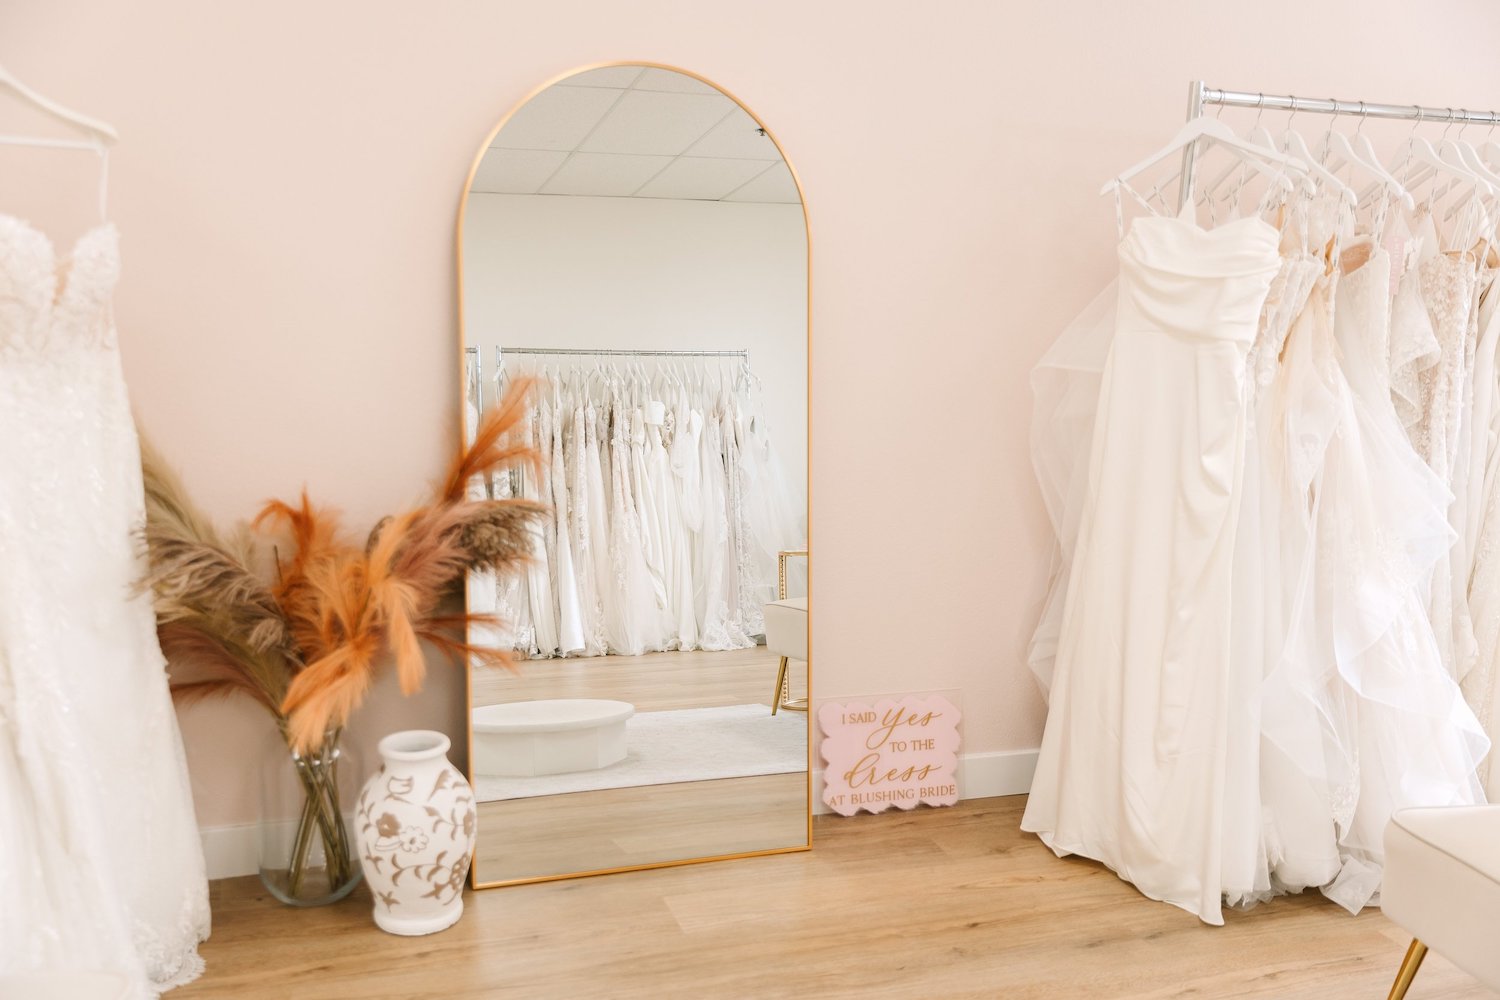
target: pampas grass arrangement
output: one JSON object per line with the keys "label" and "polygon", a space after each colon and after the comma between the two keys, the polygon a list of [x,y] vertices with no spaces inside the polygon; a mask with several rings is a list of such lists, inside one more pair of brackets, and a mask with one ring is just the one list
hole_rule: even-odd
{"label": "pampas grass arrangement", "polygon": [[189,498],[179,479],[154,450],[143,443],[148,574],[142,585],[154,594],[160,642],[171,666],[173,695],[183,703],[211,696],[246,695],[271,713],[297,764],[308,796],[291,871],[294,884],[316,825],[322,836],[331,871],[339,863],[352,872],[336,789],[317,767],[302,767],[337,737],[366,695],[379,664],[389,655],[407,696],[421,689],[427,667],[424,644],[452,659],[509,667],[506,651],[472,645],[465,639],[470,624],[500,624],[494,615],[440,613],[443,597],[471,570],[519,571],[529,556],[531,529],[548,508],[525,500],[470,500],[467,491],[471,480],[538,458],[528,447],[515,443],[532,383],[519,379],[480,423],[472,443],[457,454],[422,506],[382,519],[363,541],[347,533],[336,510],[312,504],[304,490],[297,502],[268,501],[250,525],[222,534]]}

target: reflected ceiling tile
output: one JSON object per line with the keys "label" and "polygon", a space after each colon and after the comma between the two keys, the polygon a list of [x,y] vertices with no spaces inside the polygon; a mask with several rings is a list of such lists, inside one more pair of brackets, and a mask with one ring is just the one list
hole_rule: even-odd
{"label": "reflected ceiling tile", "polygon": [[505,125],[492,143],[492,147],[517,149],[560,150],[567,151],[576,148],[605,115],[624,91],[614,89],[553,86],[542,92],[518,110]]}
{"label": "reflected ceiling tile", "polygon": [[692,157],[683,157],[676,160],[637,193],[641,197],[699,200],[719,200],[767,168],[767,163],[740,159],[708,159]]}
{"label": "reflected ceiling tile", "polygon": [[555,86],[578,87],[600,87],[622,89],[629,87],[642,74],[643,66],[615,66],[595,69],[576,74],[558,82]]}
{"label": "reflected ceiling tile", "polygon": [[721,92],[714,87],[685,74],[658,68],[646,68],[635,82],[635,90],[719,95]]}
{"label": "reflected ceiling tile", "polygon": [[759,133],[760,126],[743,108],[736,108],[734,112],[703,136],[688,152],[693,156],[770,160],[780,160],[780,154],[774,142],[767,136]]}
{"label": "reflected ceiling tile", "polygon": [[776,165],[724,199],[730,202],[747,202],[793,204],[800,204],[801,199],[791,172],[785,163],[777,163]]}
{"label": "reflected ceiling tile", "polygon": [[629,196],[670,161],[671,157],[590,153],[574,153],[539,193],[554,195]]}
{"label": "reflected ceiling tile", "polygon": [[[648,92],[633,90],[627,92],[580,147],[583,151],[677,156],[738,107],[731,100],[720,95]],[[573,93],[609,93],[578,89]]]}
{"label": "reflected ceiling tile", "polygon": [[492,148],[487,151],[476,172],[471,187],[472,191],[489,193],[534,194],[569,155],[564,151],[516,150]]}

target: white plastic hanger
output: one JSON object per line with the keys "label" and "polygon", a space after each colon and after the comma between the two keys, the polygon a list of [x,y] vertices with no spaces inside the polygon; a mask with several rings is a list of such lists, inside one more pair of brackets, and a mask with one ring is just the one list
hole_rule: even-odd
{"label": "white plastic hanger", "polygon": [[1463,138],[1462,131],[1467,125],[1461,125],[1459,133],[1450,139],[1445,133],[1439,138],[1439,152],[1447,152],[1456,155],[1457,161],[1488,182],[1492,187],[1500,186],[1500,177],[1495,176],[1490,166],[1483,161],[1473,143]]}
{"label": "white plastic hanger", "polygon": [[1448,147],[1457,154],[1459,161],[1487,183],[1495,191],[1500,192],[1500,177],[1483,158],[1473,144],[1463,139],[1462,133],[1465,126],[1461,126],[1458,135],[1449,140],[1444,136],[1440,141],[1440,152]]}
{"label": "white plastic hanger", "polygon": [[[1425,138],[1417,135],[1415,130],[1423,123],[1420,117],[1405,147],[1405,155],[1398,170],[1404,172],[1403,183],[1410,189],[1413,185],[1422,183],[1439,174],[1445,174],[1472,183],[1485,193],[1494,195],[1494,187],[1456,159],[1458,154],[1446,140],[1439,149]],[[1450,153],[1449,158],[1441,155],[1444,150]],[[1410,169],[1414,163],[1416,168]]]}
{"label": "white plastic hanger", "polygon": [[0,64],[0,86],[40,110],[86,134],[90,141],[72,140],[30,136],[0,134],[0,144],[21,145],[54,148],[73,148],[97,151],[117,141],[118,134],[113,127],[101,121],[71,110],[43,96],[26,85]]}
{"label": "white plastic hanger", "polygon": [[[1239,176],[1239,182],[1235,186],[1233,196],[1236,201],[1242,192],[1249,165],[1243,158],[1227,165],[1220,174],[1202,186],[1199,203],[1208,205],[1212,212],[1216,207],[1216,194],[1227,180],[1233,177]],[[1263,99],[1257,105],[1256,117],[1245,137],[1247,141],[1255,145],[1274,150],[1275,146],[1268,131],[1261,127],[1261,120],[1264,112]],[[1223,105],[1218,111],[1222,115]]]}
{"label": "white plastic hanger", "polygon": [[1307,163],[1310,175],[1320,181],[1329,189],[1334,192],[1352,208],[1358,203],[1359,199],[1355,191],[1317,160],[1312,154],[1301,134],[1291,129],[1289,117],[1287,127],[1282,136],[1282,151],[1294,156]]}
{"label": "white plastic hanger", "polygon": [[1361,102],[1361,116],[1353,140],[1341,133],[1336,131],[1331,123],[1324,139],[1324,164],[1329,166],[1330,156],[1337,156],[1331,162],[1330,170],[1345,165],[1358,166],[1374,176],[1377,182],[1377,190],[1381,188],[1396,196],[1409,212],[1415,208],[1414,198],[1381,163],[1369,138],[1361,133],[1365,119],[1363,102]]}
{"label": "white plastic hanger", "polygon": [[[1315,179],[1336,193],[1351,206],[1357,204],[1358,197],[1352,189],[1314,157],[1302,136],[1290,127],[1297,114],[1295,107],[1288,119],[1279,145],[1267,129],[1259,125],[1263,109],[1258,110],[1255,124],[1246,137],[1246,141],[1255,146],[1294,157],[1305,164],[1309,175],[1309,185],[1306,193],[1315,195],[1316,189],[1310,182]],[[1216,190],[1238,167],[1233,166],[1208,186],[1208,193]]]}
{"label": "white plastic hanger", "polygon": [[[1445,172],[1452,178],[1477,184],[1483,194],[1493,195],[1500,191],[1500,178],[1478,159],[1477,152],[1467,143],[1449,139],[1444,136],[1439,139],[1435,147],[1425,142],[1426,149],[1419,145],[1418,158],[1422,160],[1422,165],[1411,174],[1419,184],[1434,177],[1437,173]],[[1445,194],[1454,187],[1455,181],[1450,179],[1441,189],[1441,194]],[[1435,163],[1426,155],[1429,151],[1435,153],[1442,163]]]}
{"label": "white plastic hanger", "polygon": [[[1452,139],[1448,139],[1445,131],[1439,142],[1439,153],[1448,152],[1484,182],[1487,186],[1491,195],[1500,195],[1500,178],[1483,159],[1473,144],[1463,140],[1461,127],[1460,133]],[[1453,218],[1476,194],[1471,192],[1468,196],[1460,199],[1452,205],[1444,216],[1445,221]]]}
{"label": "white plastic hanger", "polygon": [[[1209,204],[1212,209],[1216,193],[1223,184],[1232,177],[1238,175],[1239,179],[1232,192],[1218,200],[1229,200],[1237,205],[1247,178],[1245,171],[1247,166],[1252,165],[1249,160],[1227,166],[1225,171],[1205,186],[1201,201]],[[1268,129],[1258,124],[1259,116],[1257,123],[1245,137],[1245,141],[1256,147],[1269,152],[1278,152],[1275,141]],[[1310,178],[1303,177],[1304,194],[1310,196],[1316,193],[1316,189]],[[1291,190],[1290,179],[1283,190]]]}
{"label": "white plastic hanger", "polygon": [[[1167,157],[1182,150],[1195,141],[1205,139],[1215,142],[1240,156],[1255,169],[1279,184],[1291,184],[1283,174],[1288,169],[1304,175],[1307,171],[1307,164],[1297,158],[1247,142],[1238,136],[1217,117],[1199,116],[1185,124],[1168,144],[1145,159],[1119,173],[1101,188],[1100,195],[1106,195],[1125,186],[1127,181]],[[1282,170],[1275,170],[1267,164],[1277,164]]]}
{"label": "white plastic hanger", "polygon": [[1481,212],[1475,223],[1482,232],[1492,228],[1493,222],[1487,202],[1493,203],[1500,191],[1500,178],[1487,168],[1477,169],[1470,163],[1478,159],[1477,153],[1468,144],[1447,138],[1447,132],[1452,126],[1451,120],[1435,147],[1428,140],[1417,137],[1414,132],[1407,145],[1407,156],[1403,168],[1414,159],[1419,167],[1408,172],[1408,186],[1425,183],[1441,174],[1448,175],[1446,183],[1430,192],[1425,202],[1430,206],[1448,195],[1461,184],[1468,185],[1443,216],[1444,221],[1450,220],[1464,207],[1472,203],[1477,204]]}
{"label": "white plastic hanger", "polygon": [[1496,124],[1492,124],[1484,142],[1479,145],[1478,152],[1488,165],[1494,166],[1500,163],[1500,143],[1495,142],[1494,135]]}

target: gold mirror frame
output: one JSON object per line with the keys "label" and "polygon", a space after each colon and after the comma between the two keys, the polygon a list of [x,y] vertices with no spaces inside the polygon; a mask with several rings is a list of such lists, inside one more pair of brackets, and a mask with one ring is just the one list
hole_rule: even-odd
{"label": "gold mirror frame", "polygon": [[[466,345],[464,247],[464,225],[473,180],[494,139],[519,110],[544,91],[563,80],[588,71],[613,67],[639,67],[659,69],[678,73],[708,85],[733,100],[757,123],[776,147],[792,177],[798,193],[805,231],[807,390],[808,405],[806,490],[807,548],[811,551],[813,490],[811,476],[812,436],[812,239],[805,190],[798,173],[773,130],[739,96],[705,76],[672,64],[641,60],[616,60],[583,65],[552,77],[530,91],[506,113],[485,136],[469,168],[461,190],[456,227],[456,259],[458,364],[458,398],[462,401],[465,389],[464,352]],[[469,883],[475,890],[627,872],[810,851],[814,832],[812,820],[813,732],[814,713],[809,711],[808,719],[806,801],[807,831],[806,844],[754,851],[680,859],[642,864],[488,882],[479,881],[476,847],[470,863]],[[464,704],[466,747],[466,777],[473,783],[472,663],[465,668]],[[462,406],[456,406],[455,439],[461,449],[465,436]],[[809,652],[807,667],[808,702],[811,707],[813,669]],[[809,651],[813,640],[813,616],[810,612],[808,626]],[[807,569],[809,596],[813,577],[810,559]],[[468,606],[467,581],[464,594]]]}

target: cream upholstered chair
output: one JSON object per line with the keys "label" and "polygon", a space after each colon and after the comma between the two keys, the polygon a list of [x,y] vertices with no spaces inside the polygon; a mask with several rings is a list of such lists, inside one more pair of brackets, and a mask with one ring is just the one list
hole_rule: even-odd
{"label": "cream upholstered chair", "polygon": [[132,995],[128,981],[123,977],[104,973],[60,972],[47,974],[0,975],[0,997],[33,1000],[123,1000]]}
{"label": "cream upholstered chair", "polygon": [[1385,915],[1415,936],[1389,993],[1390,1000],[1403,998],[1430,947],[1492,989],[1500,989],[1500,805],[1485,806],[1405,809],[1396,812],[1385,831],[1386,858],[1380,901]]}
{"label": "cream upholstered chair", "polygon": [[780,551],[778,561],[778,601],[764,605],[766,645],[768,650],[779,657],[779,668],[770,711],[774,715],[781,709],[807,712],[807,699],[790,700],[788,679],[789,661],[796,660],[804,662],[808,661],[808,598],[787,598],[787,559],[795,557],[807,557],[806,550]]}

